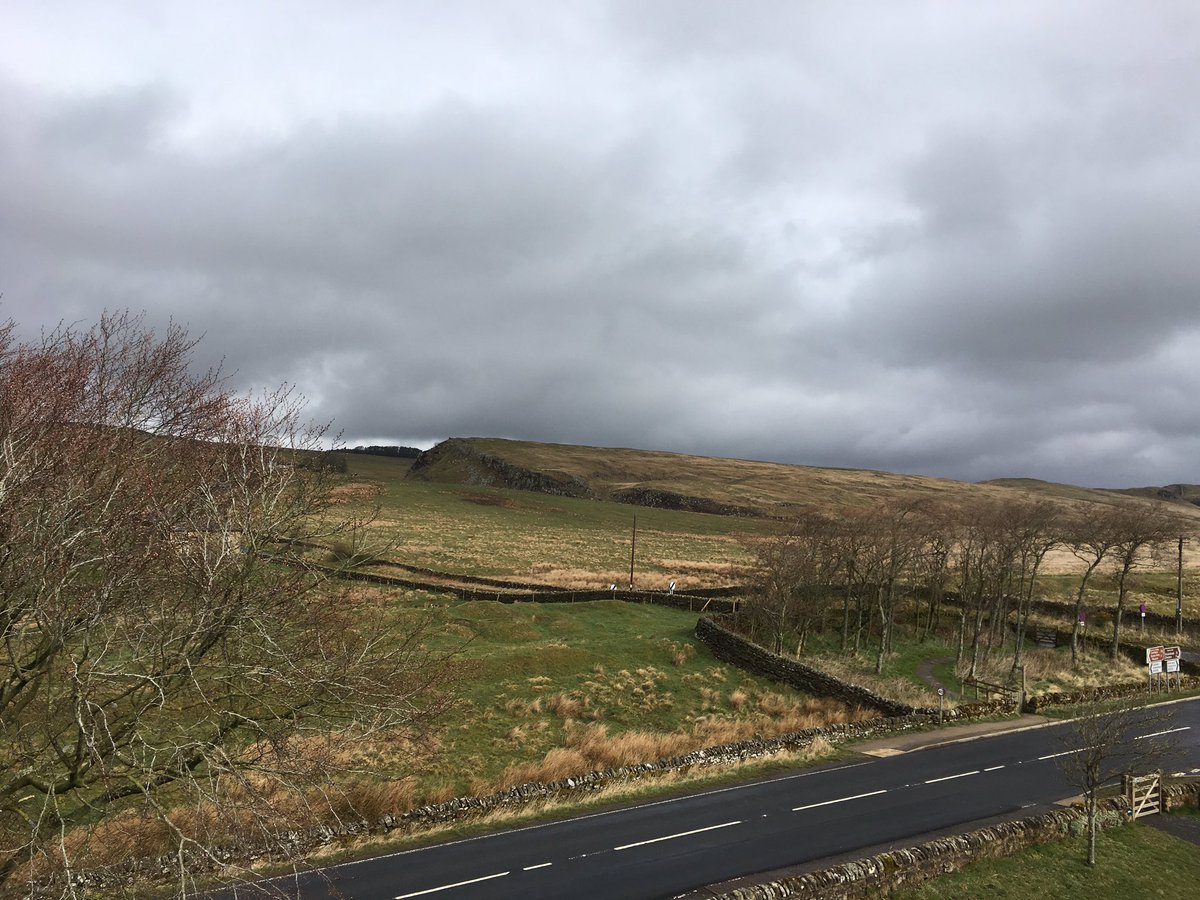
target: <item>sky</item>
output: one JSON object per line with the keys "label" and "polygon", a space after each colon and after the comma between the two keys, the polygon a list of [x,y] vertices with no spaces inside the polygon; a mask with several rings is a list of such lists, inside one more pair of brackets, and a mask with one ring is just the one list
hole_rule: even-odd
{"label": "sky", "polygon": [[183,322],[200,341],[197,366],[220,362],[240,389],[296,385],[315,420],[331,420],[345,442],[429,445],[448,436],[491,436],[888,470],[969,480],[1022,476],[1104,487],[1200,481],[1200,3],[1181,2],[793,2],[711,0],[147,2],[5,0],[0,16],[0,313],[29,334],[62,321],[91,323],[105,310],[144,310],[150,323]]}

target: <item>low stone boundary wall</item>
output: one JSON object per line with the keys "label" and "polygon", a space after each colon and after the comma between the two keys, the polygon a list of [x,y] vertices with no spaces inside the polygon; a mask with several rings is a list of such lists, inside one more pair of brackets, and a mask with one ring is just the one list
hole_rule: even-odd
{"label": "low stone boundary wall", "polygon": [[[219,863],[234,864],[262,858],[286,860],[298,857],[343,838],[400,831],[408,832],[439,824],[467,821],[501,808],[516,808],[543,800],[569,800],[583,797],[615,785],[634,783],[673,771],[739,763],[769,757],[784,751],[803,750],[819,736],[834,744],[936,727],[938,719],[937,713],[920,712],[904,716],[883,716],[855,723],[841,723],[794,732],[773,738],[755,738],[701,749],[663,760],[587,773],[552,782],[532,782],[488,795],[462,797],[416,808],[402,814],[388,815],[375,822],[347,822],[334,826],[324,825],[294,830],[278,838],[272,846],[231,845],[210,849],[211,853],[184,852],[192,871],[212,871]],[[75,885],[95,890],[124,885],[139,877],[156,878],[179,864],[177,857],[138,858],[110,868],[75,874]],[[946,720],[960,720],[1000,713],[995,704],[975,704],[945,711]]]}
{"label": "low stone boundary wall", "polygon": [[743,669],[815,696],[832,698],[850,705],[871,708],[891,716],[906,716],[918,711],[915,707],[880,696],[865,688],[842,681],[803,663],[771,652],[718,623],[710,617],[701,617],[695,628],[696,638],[707,645],[717,658]]}
{"label": "low stone boundary wall", "polygon": [[[740,608],[740,601],[727,589],[715,589],[711,594],[707,592],[664,592],[592,589],[582,590],[559,588],[552,591],[532,590],[487,590],[483,586],[477,587],[442,584],[350,569],[343,569],[306,561],[302,567],[328,577],[427,592],[449,594],[468,601],[490,601],[504,603],[530,602],[535,603],[573,603],[612,600],[656,605],[698,612],[732,613]],[[288,565],[302,565],[291,559],[270,554],[260,554],[265,559]],[[471,579],[459,579],[459,576],[446,576],[472,583]]]}
{"label": "low stone boundary wall", "polygon": [[[1132,682],[1126,684],[1110,686],[1075,692],[1061,692],[1038,695],[1027,698],[1024,708],[1025,712],[1036,713],[1048,707],[1072,706],[1081,704],[1135,697],[1145,697],[1149,696],[1146,682]],[[1186,691],[1194,690],[1200,687],[1200,680],[1192,675],[1183,675],[1180,680],[1181,690]],[[1154,691],[1155,696],[1163,697],[1168,695],[1161,689]]]}
{"label": "low stone boundary wall", "polygon": [[[976,861],[1004,857],[1033,846],[1064,840],[1084,826],[1085,812],[1081,809],[1068,809],[1003,823],[963,834],[937,839],[909,848],[892,851],[810,873],[782,878],[772,882],[737,889],[718,896],[717,900],[783,900],[789,898],[836,900],[885,896],[900,888],[913,888],[938,876],[955,872]],[[1163,791],[1168,810],[1200,804],[1200,783],[1170,786]],[[1126,822],[1127,810],[1123,799],[1113,799],[1100,802],[1099,824],[1105,828]]]}
{"label": "low stone boundary wall", "polygon": [[[733,665],[812,695],[831,698],[848,704],[872,708],[890,716],[936,713],[933,709],[922,710],[885,698],[859,686],[844,682],[799,661],[775,654],[708,617],[702,617],[697,624],[695,632],[698,639],[709,647],[718,658]],[[1022,712],[1037,713],[1050,707],[1058,707],[1147,695],[1147,685],[1141,681],[1083,691],[1044,694],[1027,698]],[[967,716],[974,717],[999,714],[1012,711],[1012,704],[998,701],[960,706]],[[1200,678],[1190,675],[1182,675],[1181,683],[1183,691],[1200,688]],[[1185,662],[1184,669],[1195,669],[1194,664]]]}

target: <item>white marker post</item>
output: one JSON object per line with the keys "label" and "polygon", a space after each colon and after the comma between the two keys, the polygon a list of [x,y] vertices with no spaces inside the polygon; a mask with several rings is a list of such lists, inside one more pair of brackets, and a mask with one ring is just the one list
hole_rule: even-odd
{"label": "white marker post", "polygon": [[945,691],[944,687],[938,687],[937,692],[939,699],[939,725],[943,724],[944,714],[944,699]]}

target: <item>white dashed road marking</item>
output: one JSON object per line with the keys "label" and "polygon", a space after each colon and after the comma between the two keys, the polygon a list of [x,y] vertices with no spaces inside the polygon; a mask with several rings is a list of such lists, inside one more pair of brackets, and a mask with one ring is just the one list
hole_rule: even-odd
{"label": "white dashed road marking", "polygon": [[927,785],[969,776],[976,774],[980,774],[980,770],[973,770],[966,772],[927,780],[922,783]]}
{"label": "white dashed road marking", "polygon": [[887,793],[887,789],[875,791],[821,802],[798,807],[792,809],[793,812],[816,808],[877,795]]}
{"label": "white dashed road marking", "polygon": [[510,871],[506,871],[477,878],[427,889],[398,896],[393,900],[406,900],[406,898],[413,898],[489,880],[509,875]]}
{"label": "white dashed road marking", "polygon": [[1165,735],[1183,731],[1190,730],[1191,726],[1185,726],[1177,728],[1162,731],[1136,737],[1135,740],[1140,740]]}
{"label": "white dashed road marking", "polygon": [[741,820],[737,820],[721,824],[660,837],[634,843],[618,846],[613,848],[614,851],[619,851],[696,834],[724,828],[741,824]]}

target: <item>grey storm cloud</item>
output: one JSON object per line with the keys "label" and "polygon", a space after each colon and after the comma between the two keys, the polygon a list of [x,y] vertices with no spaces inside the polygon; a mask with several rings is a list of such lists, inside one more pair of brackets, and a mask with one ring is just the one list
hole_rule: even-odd
{"label": "grey storm cloud", "polygon": [[1200,125],[1189,103],[1200,83],[1200,13],[1192,4],[848,3],[823,7],[777,2],[453,3],[349,8],[316,1],[296,4],[124,5],[118,10],[59,3],[13,4],[0,40],[0,310],[30,332],[63,319],[88,322],[106,308],[144,309],[155,323],[174,318],[203,336],[199,363],[221,361],[247,389],[294,382],[348,442],[422,442],[470,434],[666,449],[976,478],[1023,475],[1106,486],[1198,480],[1200,287],[1194,237],[1200,233]]}

